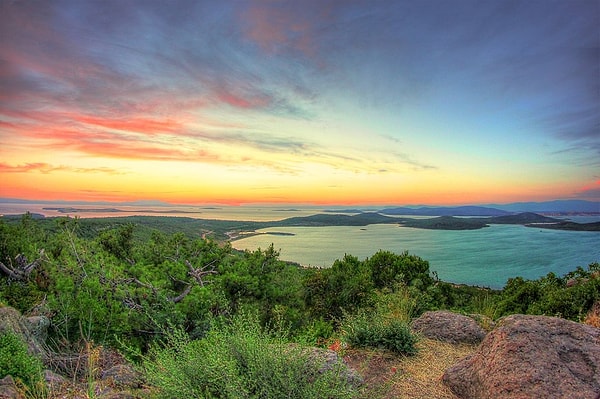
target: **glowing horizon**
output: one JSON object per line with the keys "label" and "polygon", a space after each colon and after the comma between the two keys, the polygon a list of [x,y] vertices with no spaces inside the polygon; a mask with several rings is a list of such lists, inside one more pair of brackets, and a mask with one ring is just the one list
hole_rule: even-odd
{"label": "glowing horizon", "polygon": [[0,3],[0,197],[45,200],[129,202],[139,200],[156,200],[177,204],[244,204],[248,203],[350,205],[410,204],[451,205],[575,199],[600,200],[600,39],[597,32],[600,4],[587,0],[571,3],[518,2],[507,6],[504,1],[354,2],[227,2],[163,1],[91,2],[68,0],[40,2],[26,1]]}

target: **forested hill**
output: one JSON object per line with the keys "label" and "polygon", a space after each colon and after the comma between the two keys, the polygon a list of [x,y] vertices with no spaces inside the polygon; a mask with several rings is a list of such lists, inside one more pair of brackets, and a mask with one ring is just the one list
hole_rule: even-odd
{"label": "forested hill", "polygon": [[423,219],[401,218],[401,224],[406,227],[429,229],[448,230],[470,230],[483,228],[493,224],[510,224],[523,225],[527,227],[580,231],[600,231],[600,222],[588,223],[579,223],[548,217],[534,213],[527,212],[514,215],[508,215],[492,217],[478,217],[468,218],[464,217],[444,216]]}
{"label": "forested hill", "polygon": [[278,226],[363,226],[371,224],[375,224],[398,223],[400,219],[393,217],[387,216],[374,212],[365,212],[354,215],[336,214],[319,214],[303,217],[295,217],[289,218],[276,222],[265,222],[269,225],[265,227]]}

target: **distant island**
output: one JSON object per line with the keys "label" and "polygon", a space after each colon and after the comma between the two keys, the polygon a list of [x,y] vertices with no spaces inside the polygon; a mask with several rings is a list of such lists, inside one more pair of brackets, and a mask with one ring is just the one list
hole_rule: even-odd
{"label": "distant island", "polygon": [[492,224],[514,224],[538,228],[578,231],[600,231],[600,222],[586,223],[576,223],[528,212],[489,217],[466,217],[444,216],[420,219],[403,217],[394,217],[383,215],[377,212],[364,212],[353,215],[341,214],[318,214],[310,216],[289,218],[276,222],[263,222],[269,225],[264,227],[279,226],[364,226],[371,224],[382,224],[397,223],[404,227],[445,230],[469,230],[485,228]]}
{"label": "distant island", "polygon": [[579,231],[600,231],[600,222],[584,223],[577,223],[549,217],[532,213],[522,213],[515,215],[511,215],[483,218],[467,218],[448,216],[444,216],[427,219],[406,219],[402,222],[402,226],[427,229],[452,230],[470,230],[488,227],[492,224],[513,224],[536,228]]}

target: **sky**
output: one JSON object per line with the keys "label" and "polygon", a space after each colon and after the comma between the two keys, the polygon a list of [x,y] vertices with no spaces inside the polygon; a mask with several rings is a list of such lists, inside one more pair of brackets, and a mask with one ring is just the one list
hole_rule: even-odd
{"label": "sky", "polygon": [[157,200],[185,204],[243,204],[247,203],[449,205],[573,199],[600,200],[600,2],[596,0],[419,0],[186,1],[170,0],[0,0],[0,197],[42,200],[105,201]]}

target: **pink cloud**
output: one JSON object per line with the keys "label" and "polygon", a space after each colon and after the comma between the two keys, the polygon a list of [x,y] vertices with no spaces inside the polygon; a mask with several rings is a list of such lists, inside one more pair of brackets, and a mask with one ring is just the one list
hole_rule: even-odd
{"label": "pink cloud", "polygon": [[307,5],[301,2],[301,8],[288,7],[277,2],[253,3],[240,16],[244,24],[246,37],[257,44],[265,53],[272,54],[292,50],[312,59],[317,53],[317,42],[316,33],[318,29],[316,25],[320,21],[315,21],[314,16],[326,17],[327,6],[321,12],[313,13],[302,9]]}
{"label": "pink cloud", "polygon": [[577,198],[600,201],[600,180],[595,181],[581,188],[576,194]]}
{"label": "pink cloud", "polygon": [[221,90],[216,93],[216,97],[222,102],[227,104],[233,107],[245,109],[258,109],[267,107],[272,101],[272,99],[264,95],[255,95],[245,96],[233,93],[229,91],[225,90]]}

